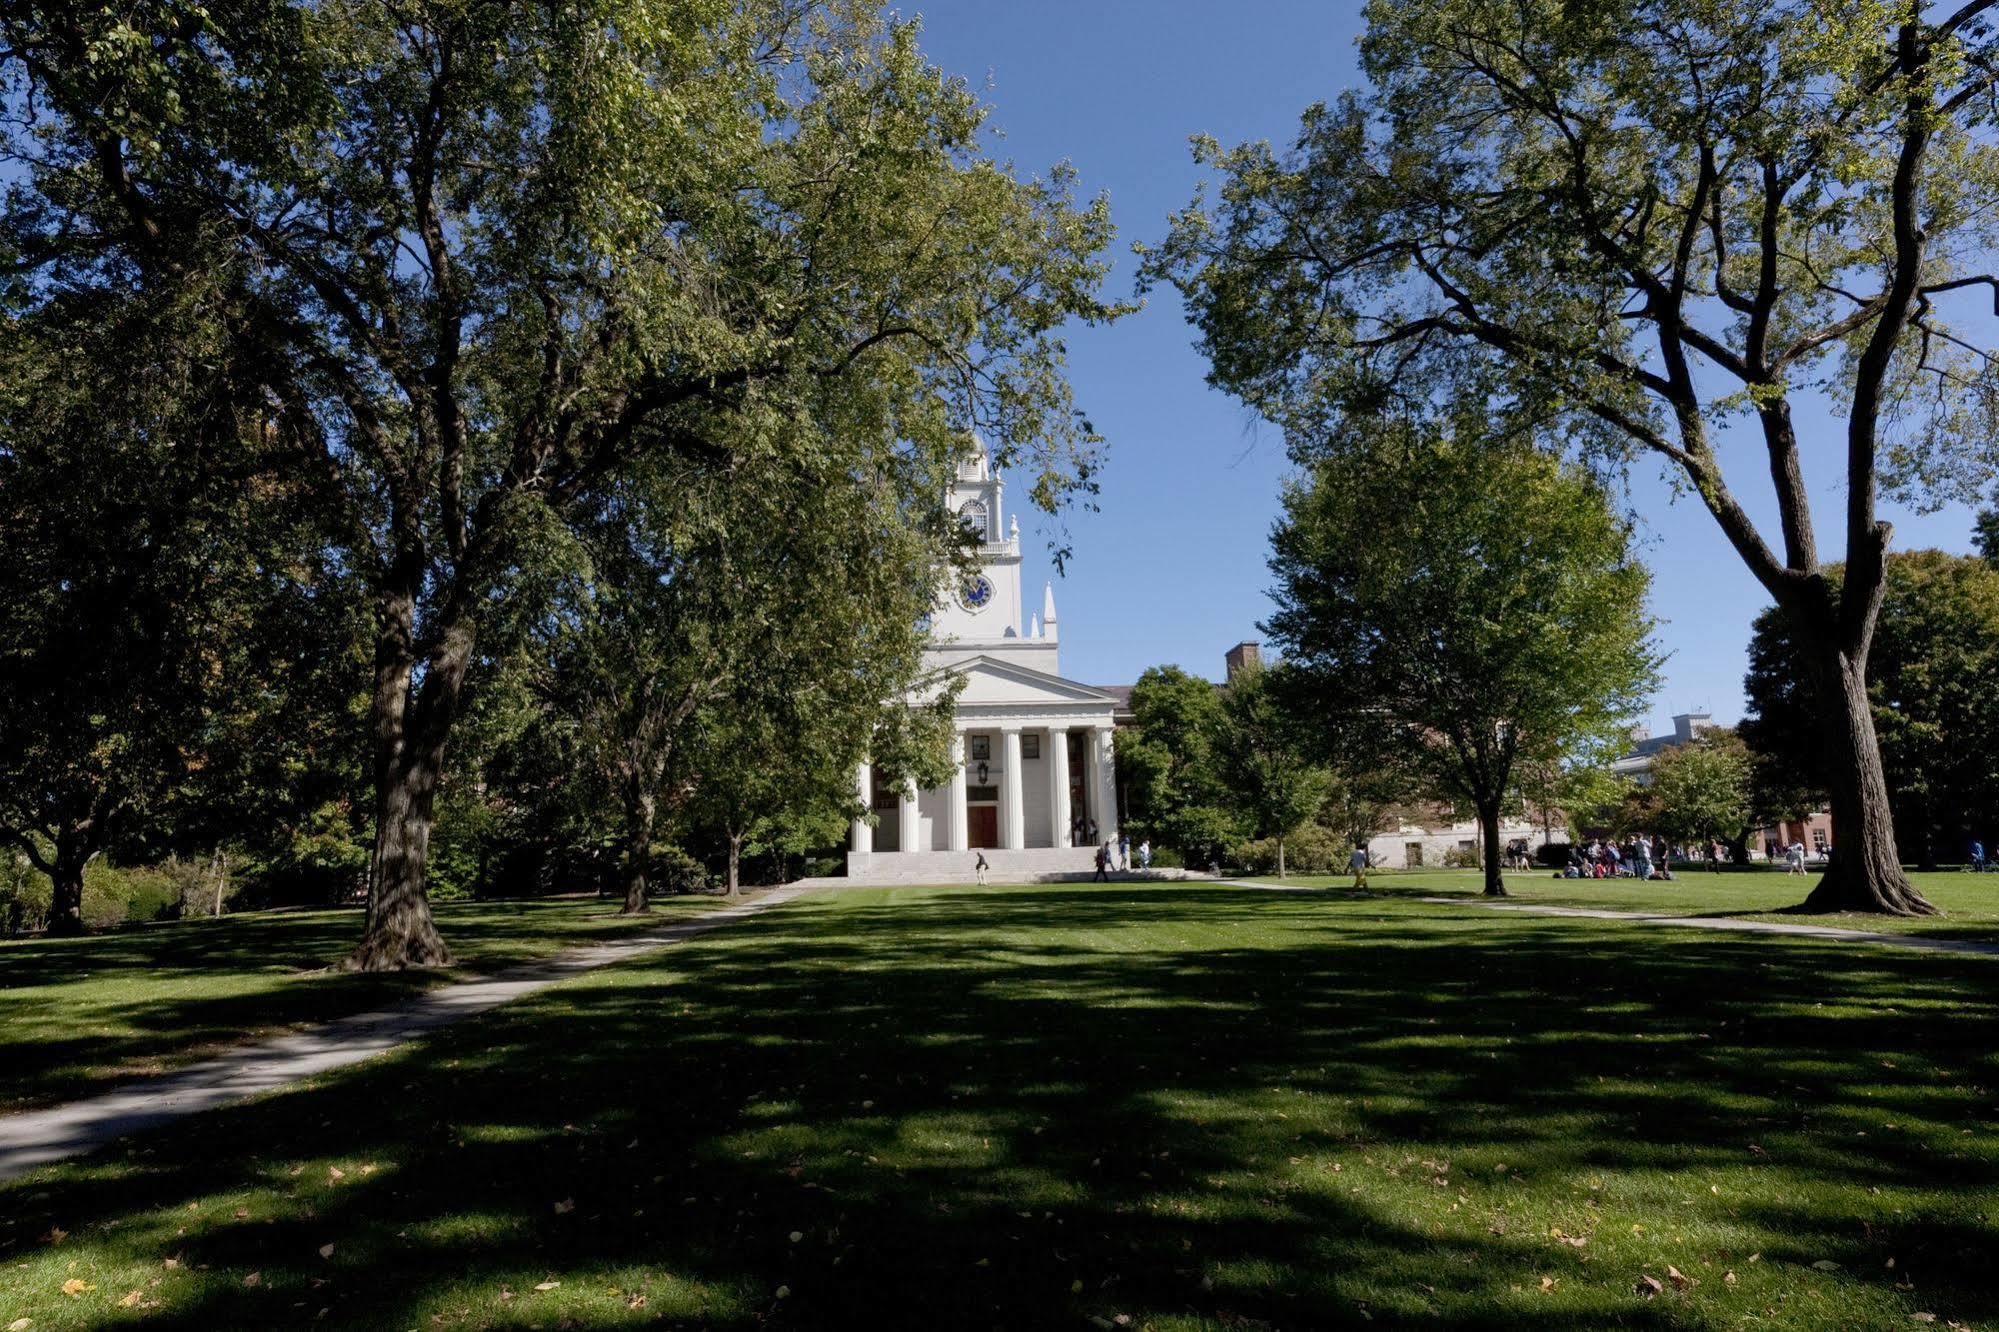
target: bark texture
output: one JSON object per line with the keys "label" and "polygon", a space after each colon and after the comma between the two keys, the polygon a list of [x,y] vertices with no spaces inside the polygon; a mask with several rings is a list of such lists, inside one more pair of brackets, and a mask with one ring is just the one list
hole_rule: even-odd
{"label": "bark texture", "polygon": [[1826,872],[1802,906],[1808,912],[1852,911],[1911,916],[1939,914],[1902,871],[1893,825],[1891,803],[1865,680],[1865,658],[1834,650],[1824,653],[1818,673],[1818,695],[1825,710],[1824,727],[1831,776],[1830,805],[1834,843]]}
{"label": "bark texture", "polygon": [[1491,897],[1503,897],[1508,895],[1502,877],[1502,863],[1499,839],[1499,829],[1501,812],[1499,798],[1476,801],[1483,849],[1484,895]]}
{"label": "bark texture", "polygon": [[622,914],[633,915],[650,911],[648,872],[651,854],[656,802],[650,794],[637,788],[639,784],[634,780],[626,802],[626,830],[623,860],[624,898]]}

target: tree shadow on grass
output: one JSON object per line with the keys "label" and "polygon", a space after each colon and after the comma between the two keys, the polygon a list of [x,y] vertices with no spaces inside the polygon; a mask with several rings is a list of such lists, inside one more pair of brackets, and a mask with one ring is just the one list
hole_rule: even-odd
{"label": "tree shadow on grass", "polygon": [[[1989,1121],[1996,1015],[1989,962],[1852,955],[1824,945],[1712,937],[1671,950],[1630,930],[1548,918],[1364,919],[1312,901],[1219,888],[1119,888],[828,900],[783,910],[504,1010],[308,1092],[223,1112],[0,1192],[0,1264],[51,1254],[32,1238],[62,1227],[68,1256],[148,1267],[179,1257],[149,1326],[347,1325],[592,1326],[660,1318],[692,1325],[1040,1327],[1127,1315],[1138,1325],[1323,1327],[1377,1321],[1429,1327],[1731,1326],[1743,1313],[1790,1326],[1904,1324],[1915,1309],[1970,1315],[1993,1308],[1991,1192],[1999,1185]],[[1634,1280],[1677,1260],[1690,1288],[1634,1294]],[[1922,1304],[1893,1289],[1899,1273],[1919,1275]]]}
{"label": "tree shadow on grass", "polygon": [[211,921],[177,922],[82,938],[21,941],[0,949],[0,1108],[12,1109],[73,1099],[240,1044],[253,1035],[312,1024],[390,1004],[462,975],[497,971],[573,946],[668,923],[681,911],[704,909],[708,904],[674,900],[674,910],[640,918],[618,917],[615,903],[573,900],[447,903],[437,908],[441,928],[457,955],[457,966],[442,970],[363,975],[327,970],[353,947],[361,925],[360,910],[253,913]]}

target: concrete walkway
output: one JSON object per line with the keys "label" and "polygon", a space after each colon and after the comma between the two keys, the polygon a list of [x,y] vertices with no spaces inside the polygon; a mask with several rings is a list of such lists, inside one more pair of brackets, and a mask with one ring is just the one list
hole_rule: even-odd
{"label": "concrete walkway", "polygon": [[611,941],[583,946],[492,976],[441,987],[390,1008],[357,1015],[248,1046],[168,1074],[144,1079],[101,1095],[38,1111],[0,1116],[0,1182],[68,1157],[90,1152],[120,1137],[151,1129],[183,1117],[287,1088],[305,1079],[379,1056],[426,1034],[535,993],[573,976],[649,953],[804,895],[794,884],[744,902]]}
{"label": "concrete walkway", "polygon": [[[1910,949],[1972,955],[1999,956],[1999,942],[1907,934],[1872,932],[1825,926],[1752,920],[1725,916],[1705,916],[1574,907],[1481,898],[1428,896],[1405,899],[1436,905],[1466,906],[1536,915],[1640,922],[1714,931],[1781,935],[1866,943]],[[1326,889],[1239,879],[1240,885],[1270,891],[1324,893]]]}

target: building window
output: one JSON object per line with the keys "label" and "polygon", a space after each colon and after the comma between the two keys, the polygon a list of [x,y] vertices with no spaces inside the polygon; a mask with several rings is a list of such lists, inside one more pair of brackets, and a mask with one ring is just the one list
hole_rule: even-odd
{"label": "building window", "polygon": [[997,803],[999,797],[998,788],[994,786],[982,786],[975,785],[967,787],[967,804],[974,804]]}
{"label": "building window", "polygon": [[1021,741],[1022,759],[1027,760],[1037,760],[1041,757],[1040,748],[1040,735],[1032,733],[1022,734]]}
{"label": "building window", "polygon": [[1811,833],[1816,855],[1821,858],[1829,856],[1829,847],[1825,829],[1814,828]]}
{"label": "building window", "polygon": [[958,512],[959,521],[983,543],[986,539],[989,528],[987,508],[981,500],[973,499],[963,504]]}
{"label": "building window", "polygon": [[991,740],[989,735],[974,735],[969,737],[969,757],[972,762],[989,761],[991,757]]}

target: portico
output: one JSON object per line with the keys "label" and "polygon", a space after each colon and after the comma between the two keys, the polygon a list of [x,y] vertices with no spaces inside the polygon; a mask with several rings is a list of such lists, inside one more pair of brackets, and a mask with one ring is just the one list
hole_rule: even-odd
{"label": "portico", "polygon": [[1052,587],[1044,589],[1040,612],[1022,623],[1018,524],[1001,536],[1002,485],[981,446],[961,467],[949,500],[956,515],[980,534],[980,567],[933,616],[932,688],[958,680],[951,778],[937,789],[920,790],[864,763],[856,773],[856,796],[867,813],[852,823],[847,878],[857,882],[943,882],[971,880],[977,855],[983,852],[996,882],[1088,872],[1097,846],[1117,838],[1114,731],[1115,696],[1060,677],[1058,627]]}

